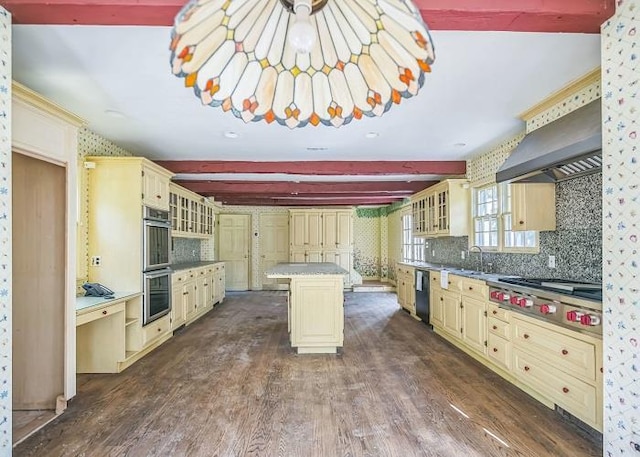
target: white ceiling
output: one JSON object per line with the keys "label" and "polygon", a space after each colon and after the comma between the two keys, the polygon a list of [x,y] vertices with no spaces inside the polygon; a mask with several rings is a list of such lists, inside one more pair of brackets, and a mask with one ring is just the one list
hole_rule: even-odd
{"label": "white ceiling", "polygon": [[[256,161],[325,160],[461,160],[473,155],[522,129],[518,115],[546,97],[600,64],[600,35],[508,32],[432,32],[436,50],[436,62],[418,96],[404,101],[379,118],[366,118],[341,127],[309,126],[294,130],[276,124],[256,123],[247,124],[218,108],[203,106],[190,89],[184,87],[183,80],[172,76],[169,65],[170,27],[44,26],[18,25],[13,27],[13,78],[87,120],[90,129],[136,154],[155,159],[243,160]],[[239,138],[227,139],[224,132],[236,132]],[[379,132],[378,138],[365,138],[367,132]],[[107,114],[109,110],[124,114],[121,118]],[[310,151],[306,148],[327,148]]]}

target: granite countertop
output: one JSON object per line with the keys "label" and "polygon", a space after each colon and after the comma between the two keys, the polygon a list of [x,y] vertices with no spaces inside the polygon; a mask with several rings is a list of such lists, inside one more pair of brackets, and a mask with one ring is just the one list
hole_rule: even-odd
{"label": "granite countertop", "polygon": [[114,292],[113,298],[95,297],[80,296],[76,297],[76,312],[77,312],[89,309],[87,308],[108,306],[114,303],[122,300],[132,298],[141,295],[141,292]]}
{"label": "granite countertop", "polygon": [[398,262],[399,264],[410,266],[420,270],[432,270],[439,271],[446,270],[451,274],[487,281],[498,281],[500,278],[513,277],[513,275],[509,275],[493,273],[487,273],[439,264],[433,264],[426,262]]}
{"label": "granite countertop", "polygon": [[190,269],[195,268],[203,267],[223,262],[224,261],[193,261],[195,262],[176,263],[171,265],[172,270],[177,271]]}
{"label": "granite countertop", "polygon": [[336,275],[343,275],[348,273],[346,270],[334,263],[324,262],[326,263],[313,263],[280,263],[267,270],[265,274],[270,278],[282,277],[303,276]]}

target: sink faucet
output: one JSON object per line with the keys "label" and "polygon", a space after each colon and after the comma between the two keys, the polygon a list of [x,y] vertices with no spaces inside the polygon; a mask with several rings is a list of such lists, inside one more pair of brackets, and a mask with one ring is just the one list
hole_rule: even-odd
{"label": "sink faucet", "polygon": [[479,254],[480,262],[480,270],[478,271],[484,272],[483,261],[483,252],[482,248],[476,245],[474,245],[470,247],[468,251],[471,252],[474,248],[478,250]]}

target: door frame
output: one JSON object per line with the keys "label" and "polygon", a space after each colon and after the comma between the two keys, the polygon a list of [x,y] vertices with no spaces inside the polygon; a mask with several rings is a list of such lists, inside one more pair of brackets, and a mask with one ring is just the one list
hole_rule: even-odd
{"label": "door frame", "polygon": [[252,265],[253,257],[253,245],[251,236],[253,219],[251,213],[226,213],[222,212],[217,216],[217,221],[216,252],[216,256],[220,260],[225,261],[221,259],[220,240],[220,233],[221,235],[220,223],[223,216],[243,216],[248,218],[248,223],[246,235],[247,235],[247,244],[248,248],[247,253],[247,291],[252,290],[252,274],[253,270]]}

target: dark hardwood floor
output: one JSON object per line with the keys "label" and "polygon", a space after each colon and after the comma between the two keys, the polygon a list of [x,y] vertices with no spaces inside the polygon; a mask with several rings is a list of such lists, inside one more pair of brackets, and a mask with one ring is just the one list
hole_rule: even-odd
{"label": "dark hardwood floor", "polygon": [[296,355],[287,341],[286,296],[283,292],[230,293],[224,303],[119,375],[79,375],[78,392],[63,415],[13,449],[15,456],[315,456],[439,456],[602,456],[601,444],[437,336],[398,307],[394,293],[351,293],[346,295],[345,344],[341,355]]}

